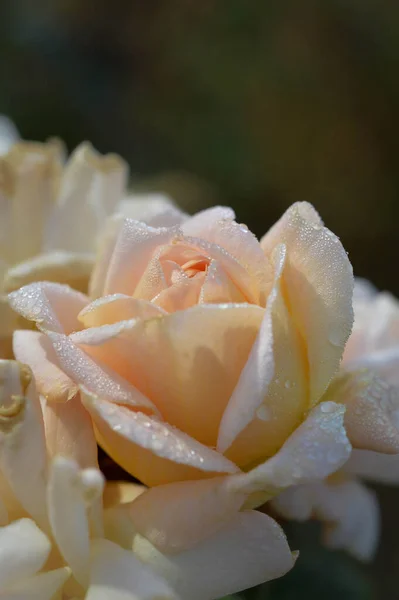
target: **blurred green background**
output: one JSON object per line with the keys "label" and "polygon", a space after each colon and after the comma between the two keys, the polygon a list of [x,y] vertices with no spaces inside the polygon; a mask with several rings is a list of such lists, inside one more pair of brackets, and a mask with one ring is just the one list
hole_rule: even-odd
{"label": "blurred green background", "polygon": [[[189,212],[217,202],[230,203],[236,210],[239,219],[261,236],[294,200],[308,200],[316,206],[328,226],[341,237],[358,275],[371,279],[377,286],[399,293],[398,265],[399,135],[399,2],[391,0],[257,0],[99,0],[90,3],[79,0],[0,0],[0,112],[10,115],[25,138],[42,140],[55,135],[62,137],[70,148],[87,138],[101,151],[116,151],[129,160],[136,189],[166,190]],[[303,550],[295,570],[282,580],[249,592],[245,597],[252,600],[286,600],[294,598],[396,599],[399,562],[398,518],[399,491],[380,488],[383,511],[383,533],[380,553],[371,568],[365,568],[339,553],[329,554],[320,548],[314,526],[288,526],[293,546]]]}

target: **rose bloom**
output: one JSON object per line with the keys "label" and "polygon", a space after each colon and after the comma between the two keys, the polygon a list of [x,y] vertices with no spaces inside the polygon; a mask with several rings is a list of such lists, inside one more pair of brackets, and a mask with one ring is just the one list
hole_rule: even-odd
{"label": "rose bloom", "polygon": [[296,487],[286,491],[272,502],[273,508],[285,517],[303,521],[313,516],[328,523],[324,536],[328,547],[346,549],[360,559],[367,560],[372,558],[377,547],[380,523],[378,502],[375,494],[361,482],[361,478],[372,481],[399,484],[399,301],[387,292],[378,293],[371,284],[363,280],[356,280],[354,298],[355,321],[353,331],[346,346],[340,372],[331,386],[335,395],[340,395],[347,406],[345,421],[347,431],[355,448],[343,470],[324,481]]}
{"label": "rose bloom", "polygon": [[7,304],[6,294],[29,282],[43,279],[71,284],[74,288],[86,291],[94,259],[98,234],[108,216],[113,213],[125,190],[127,167],[123,160],[114,155],[101,156],[88,144],[81,144],[65,163],[62,145],[55,140],[44,143],[16,141],[10,123],[3,118],[0,123],[0,356],[10,355],[11,337],[14,328],[22,326]]}

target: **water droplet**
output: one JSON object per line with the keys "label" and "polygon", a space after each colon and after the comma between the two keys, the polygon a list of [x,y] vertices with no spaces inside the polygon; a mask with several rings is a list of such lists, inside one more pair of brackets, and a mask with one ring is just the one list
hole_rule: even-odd
{"label": "water droplet", "polygon": [[263,421],[267,421],[271,419],[272,417],[272,413],[269,407],[263,404],[256,410],[256,415],[259,419]]}
{"label": "water droplet", "polygon": [[292,385],[291,381],[287,380],[286,380],[284,384],[285,388],[288,389],[292,386]]}

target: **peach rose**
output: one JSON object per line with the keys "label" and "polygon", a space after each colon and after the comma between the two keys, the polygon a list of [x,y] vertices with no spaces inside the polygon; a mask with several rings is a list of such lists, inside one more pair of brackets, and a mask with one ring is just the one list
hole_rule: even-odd
{"label": "peach rose", "polygon": [[[43,282],[29,285],[9,295],[11,306],[26,318],[35,321],[41,332],[19,331],[14,336],[14,351],[18,359],[31,365],[40,392],[53,407],[80,397],[94,424],[98,441],[117,463],[148,486],[166,485],[150,489],[134,516],[134,526],[160,548],[176,551],[189,546],[222,526],[245,504],[255,506],[292,485],[326,478],[346,461],[351,450],[343,425],[345,408],[332,398],[322,401],[329,383],[337,371],[352,324],[352,268],[339,239],[325,227],[315,210],[305,202],[293,205],[259,243],[246,226],[236,223],[231,208],[215,207],[189,218],[164,206],[161,217],[153,211],[149,224],[121,217],[111,222],[93,274],[89,297],[66,286]],[[161,227],[163,219],[168,219],[168,227]]]}
{"label": "peach rose", "polygon": [[274,508],[285,517],[303,521],[314,516],[328,523],[325,534],[325,539],[328,546],[347,550],[360,559],[367,560],[373,557],[378,544],[380,523],[379,508],[376,495],[361,482],[360,478],[398,484],[399,477],[399,302],[388,292],[378,293],[368,281],[356,280],[354,298],[355,321],[353,331],[346,346],[340,372],[328,390],[346,405],[345,426],[354,449],[349,460],[341,471],[323,482],[299,486],[285,492],[273,501]]}

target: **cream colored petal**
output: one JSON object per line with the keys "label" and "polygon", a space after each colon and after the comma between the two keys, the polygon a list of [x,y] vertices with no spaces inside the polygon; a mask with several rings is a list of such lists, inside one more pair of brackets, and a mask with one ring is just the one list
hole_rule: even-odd
{"label": "cream colored petal", "polygon": [[101,497],[104,483],[103,477],[100,471],[96,469],[88,469],[81,471],[75,462],[62,457],[56,457],[51,464],[47,496],[48,511],[53,534],[58,547],[65,560],[69,564],[76,579],[82,586],[87,586],[89,582],[90,562],[90,529],[88,517],[88,511],[91,505]]}
{"label": "cream colored petal", "polygon": [[153,227],[170,227],[181,224],[189,218],[189,215],[181,211],[169,197],[163,194],[157,193],[139,194],[134,192],[121,201],[118,206],[118,212],[124,216],[135,220],[143,222]]}
{"label": "cream colored petal", "polygon": [[54,600],[59,597],[54,595],[61,590],[61,588],[70,576],[70,569],[67,567],[61,567],[61,568],[37,574],[31,578],[17,583],[3,596],[2,594],[2,599],[7,600]]}
{"label": "cream colored petal", "polygon": [[140,484],[133,483],[126,481],[107,481],[105,487],[103,497],[104,508],[107,509],[112,508],[115,506],[120,506],[131,502],[146,490],[147,488]]}
{"label": "cream colored petal", "polygon": [[97,393],[104,398],[112,399],[112,401],[130,406],[146,408],[157,412],[152,402],[125,380],[102,363],[90,357],[82,350],[67,336],[53,332],[46,332],[51,341],[60,366],[73,381],[79,384],[83,384],[89,388],[93,393]]}
{"label": "cream colored petal", "polygon": [[56,194],[61,171],[61,162],[59,148],[51,143],[45,144],[23,142],[14,144],[6,156],[2,157],[0,164],[0,195],[6,198],[7,211],[2,211],[2,218],[5,224],[2,254],[10,264],[18,263],[38,254],[42,251],[45,224]]}
{"label": "cream colored petal", "polygon": [[161,291],[158,295],[153,298],[154,305],[158,306],[165,311],[170,312],[174,312],[186,309],[196,305],[198,302],[205,276],[206,274],[202,273],[193,278],[189,278],[181,279],[165,290]]}
{"label": "cream colored petal", "polygon": [[352,301],[353,283],[352,268],[345,251],[337,237],[325,227],[313,207],[306,203],[296,203],[291,207],[268,233],[261,239],[261,244],[267,256],[271,256],[274,248],[280,243],[284,243],[287,248],[288,263],[284,272],[283,283],[287,303],[292,316],[303,338],[307,353],[309,365],[310,389],[310,406],[314,405],[326,389],[329,382],[337,370],[341,359],[344,346],[349,336],[353,321]]}
{"label": "cream colored petal", "polygon": [[121,215],[114,215],[107,220],[102,229],[97,245],[97,254],[95,263],[89,283],[89,296],[92,298],[97,298],[104,295],[104,288],[109,266],[120,231],[123,225],[124,219]]}
{"label": "cream colored petal", "polygon": [[399,484],[399,455],[388,455],[376,452],[365,450],[354,450],[344,468],[346,472],[360,477],[372,482],[379,482],[389,484]]}
{"label": "cream colored petal", "polygon": [[115,209],[124,192],[128,171],[126,163],[118,156],[111,154],[104,156],[99,155],[88,143],[82,143],[72,154],[64,170],[56,205],[49,221],[46,233],[45,250],[59,249],[77,252],[94,252],[95,248],[97,237],[107,218]]}
{"label": "cream colored petal", "polygon": [[156,255],[150,259],[134,291],[134,299],[141,299],[145,301],[150,301],[163,291],[167,289],[168,285],[166,281],[164,269],[158,257]]}
{"label": "cream colored petal", "polygon": [[271,506],[284,518],[302,521],[312,518],[322,521],[324,525],[323,537],[326,545],[332,549],[346,550],[360,560],[371,560],[375,553],[379,537],[380,527],[379,508],[376,494],[355,480],[346,480],[335,482],[327,481],[294,487],[285,491],[271,501]]}
{"label": "cream colored petal", "polygon": [[56,354],[49,338],[43,333],[35,331],[20,330],[14,333],[13,342],[13,348],[16,359],[23,363],[28,364],[34,374],[38,391],[41,395],[53,402],[65,402],[71,399],[78,391],[78,386],[60,368]]}
{"label": "cream colored petal", "polygon": [[91,420],[87,412],[82,405],[78,394],[75,397],[64,403],[57,403],[43,399],[42,404],[43,417],[45,426],[46,442],[48,453],[51,458],[60,455],[75,461],[81,468],[94,467],[98,467],[97,454],[97,445]]}
{"label": "cream colored petal", "polygon": [[166,313],[162,309],[147,301],[139,300],[123,294],[114,294],[109,296],[105,296],[94,301],[87,306],[79,313],[78,318],[85,327],[97,327],[106,324],[112,324],[120,321],[137,318],[142,319],[152,318],[152,317],[164,315]]}
{"label": "cream colored petal", "polygon": [[85,600],[134,600],[177,600],[177,596],[165,580],[159,575],[152,571],[149,567],[138,560],[132,551],[128,551],[105,539],[92,541],[91,554],[91,561],[90,584]]}
{"label": "cream colored petal", "polygon": [[54,252],[47,254],[41,254],[35,257],[25,261],[9,269],[4,280],[4,288],[6,292],[11,292],[17,290],[21,287],[34,282],[45,281],[68,285],[74,289],[85,293],[87,291],[90,275],[94,265],[94,256],[90,254],[82,254],[62,252]]}
{"label": "cream colored petal", "polygon": [[224,413],[219,431],[218,449],[224,452],[229,448],[227,456],[241,466],[247,466],[260,458],[273,455],[300,422],[307,407],[308,389],[306,378],[306,359],[303,352],[302,344],[285,304],[281,287],[281,281],[286,262],[286,251],[282,245],[275,249],[275,280],[272,291],[269,295],[263,321],[254,344]]}
{"label": "cream colored petal", "polygon": [[238,514],[218,532],[189,550],[176,555],[163,555],[142,536],[136,536],[133,548],[136,555],[171,583],[181,597],[193,600],[213,600],[282,576],[294,566],[295,558],[289,548],[286,538],[282,530],[274,520],[260,512],[245,511]]}
{"label": "cream colored petal", "polygon": [[153,228],[132,219],[125,219],[122,223],[109,265],[104,287],[103,294],[123,293],[132,296],[142,276],[148,263],[157,247],[161,246],[168,243],[181,234],[179,228]]}
{"label": "cream colored petal", "polygon": [[17,142],[20,137],[17,129],[15,125],[8,117],[4,115],[0,115],[0,156],[6,154],[13,144]]}
{"label": "cream colored petal", "polygon": [[203,285],[202,286],[198,302],[202,304],[217,303],[241,303],[246,301],[243,294],[226,273],[219,262],[216,260],[211,260],[208,267]]}
{"label": "cream colored petal", "polygon": [[343,403],[346,407],[345,420],[345,426],[350,442],[354,448],[375,451],[390,454],[399,454],[399,388],[390,385],[378,377],[376,373],[367,369],[353,372],[344,372],[332,382],[322,400],[330,400]]}
{"label": "cream colored petal", "polygon": [[28,368],[15,361],[0,361],[0,469],[22,507],[41,525],[46,527],[47,523],[46,507],[45,503],[46,453],[43,421],[40,404],[34,385],[32,374]]}
{"label": "cream colored petal", "polygon": [[36,322],[38,327],[43,328],[60,333],[68,333],[80,329],[81,325],[78,320],[77,316],[82,309],[89,303],[88,297],[81,293],[74,290],[68,286],[49,282],[31,283],[16,291],[9,294],[9,301],[12,308],[26,319]]}
{"label": "cream colored petal", "polygon": [[83,331],[73,335],[71,339],[89,354],[132,383],[147,398],[151,399],[160,411],[165,420],[205,444],[215,447],[220,420],[256,337],[264,312],[260,307],[246,304],[228,305],[200,305],[159,318],[123,322],[119,324]]}
{"label": "cream colored petal", "polygon": [[137,532],[146,538],[163,553],[178,553],[197,544],[219,530],[235,516],[243,504],[246,498],[245,494],[231,492],[226,482],[226,477],[216,477],[211,479],[180,482],[154,487],[142,494],[126,508]]}
{"label": "cream colored petal", "polygon": [[83,389],[83,401],[95,424],[99,443],[118,464],[145,484],[151,486],[186,479],[192,479],[224,473],[234,473],[238,471],[237,467],[223,456],[170,425],[155,418],[100,399]]}
{"label": "cream colored petal", "polygon": [[21,519],[10,524],[5,527],[0,527],[0,593],[10,586],[25,578],[33,576],[43,567],[49,554],[51,547],[50,541],[32,520],[28,519]]}
{"label": "cream colored petal", "polygon": [[233,477],[230,484],[233,489],[251,493],[263,492],[272,496],[290,486],[325,478],[343,465],[349,457],[351,449],[343,424],[345,408],[341,405],[330,402],[323,402],[312,410],[305,421],[295,430],[275,456],[247,473]]}
{"label": "cream colored petal", "polygon": [[203,239],[224,249],[242,265],[256,284],[258,297],[257,301],[265,307],[267,293],[271,285],[273,274],[269,262],[256,238],[245,225],[239,224],[234,221],[234,212],[228,207],[214,207],[203,211],[192,217],[183,224],[182,228],[184,235]]}

